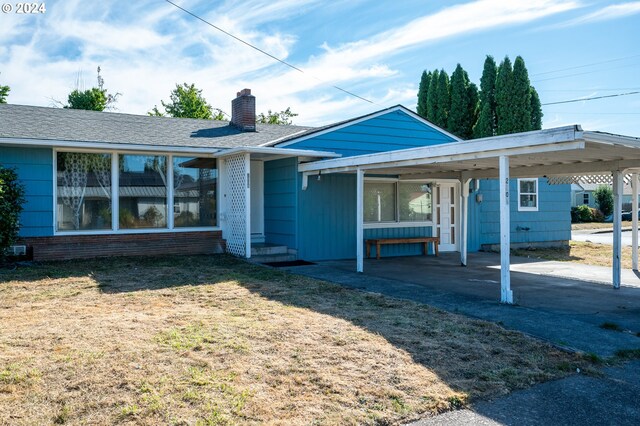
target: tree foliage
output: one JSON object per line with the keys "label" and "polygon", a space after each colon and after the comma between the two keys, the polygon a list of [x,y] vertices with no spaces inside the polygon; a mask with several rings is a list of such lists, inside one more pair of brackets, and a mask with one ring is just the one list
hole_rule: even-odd
{"label": "tree foliage", "polygon": [[104,87],[104,80],[100,74],[102,68],[98,67],[97,72],[97,86],[86,90],[74,89],[68,96],[68,104],[64,106],[64,108],[75,109],[99,111],[103,111],[110,108],[121,94],[120,93],[110,94]]}
{"label": "tree foliage", "polygon": [[[175,88],[170,95],[170,102],[160,101],[165,111],[163,114],[155,105],[148,115],[157,116],[162,116],[167,115],[172,117],[181,118],[214,119],[214,110],[212,106],[208,104],[206,100],[202,95],[202,90],[196,88],[194,84],[183,83],[182,85],[176,84]],[[216,118],[221,117],[221,111],[217,110]]]}
{"label": "tree foliage", "polygon": [[10,91],[10,87],[7,85],[0,85],[0,104],[2,104],[6,103],[6,100]]}
{"label": "tree foliage", "polygon": [[514,62],[513,69],[513,84],[511,96],[511,105],[513,112],[513,130],[509,133],[524,132],[532,130],[531,126],[532,122],[531,99],[531,86],[524,60],[521,56],[517,56]]}
{"label": "tree foliage", "polygon": [[478,117],[473,130],[473,134],[474,138],[490,137],[495,135],[497,131],[496,108],[496,85],[497,69],[495,61],[493,57],[488,55],[485,60],[482,76],[480,82],[480,87],[478,111]]}
{"label": "tree foliage", "polygon": [[451,104],[450,83],[448,74],[442,69],[439,74],[437,88],[437,92],[438,106],[434,124],[442,128],[446,128]]}
{"label": "tree foliage", "polygon": [[594,197],[599,210],[602,212],[605,217],[612,214],[614,205],[613,192],[611,187],[607,185],[599,185],[594,192]]}
{"label": "tree foliage", "polygon": [[477,89],[475,85],[470,82],[467,72],[458,64],[451,77],[450,86],[450,98],[451,100],[446,129],[457,136],[464,139],[471,139],[473,127],[476,118],[477,98]]}
{"label": "tree foliage", "polygon": [[298,116],[298,114],[291,111],[290,107],[286,108],[288,109],[278,112],[272,112],[270,109],[266,114],[262,113],[259,114],[256,119],[257,123],[268,124],[287,125],[291,125],[293,117]]}
{"label": "tree foliage", "polygon": [[23,184],[19,181],[17,173],[14,169],[6,168],[0,165],[0,260],[4,257],[5,250],[17,240],[19,228],[19,216],[23,208],[25,189]]}
{"label": "tree foliage", "polygon": [[428,106],[427,103],[429,88],[432,76],[432,72],[424,70],[422,74],[418,92],[417,113],[421,116],[425,118],[427,117]]}
{"label": "tree foliage", "polygon": [[439,106],[438,101],[438,89],[437,91],[439,76],[439,70],[434,70],[431,76],[430,84],[428,88],[427,95],[427,106],[426,117],[428,121],[435,124],[437,112]]}
{"label": "tree foliage", "polygon": [[541,102],[538,94],[535,88],[532,86],[530,87],[531,99],[531,130],[540,130],[542,127],[542,119],[543,115],[541,106]]}
{"label": "tree foliage", "polygon": [[513,71],[511,62],[509,58],[505,57],[498,68],[496,80],[496,115],[497,125],[496,134],[500,135],[514,133],[515,125],[514,110],[511,105],[513,96]]}

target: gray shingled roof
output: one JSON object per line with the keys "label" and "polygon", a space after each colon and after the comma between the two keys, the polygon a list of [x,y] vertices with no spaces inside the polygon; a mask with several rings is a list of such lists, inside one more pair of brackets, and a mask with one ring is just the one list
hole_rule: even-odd
{"label": "gray shingled roof", "polygon": [[5,104],[0,106],[0,138],[55,140],[82,142],[104,142],[109,143],[180,147],[209,148],[229,148],[258,146],[310,130],[310,127],[257,124],[257,132],[243,132],[223,121],[145,116],[108,112],[101,112]]}

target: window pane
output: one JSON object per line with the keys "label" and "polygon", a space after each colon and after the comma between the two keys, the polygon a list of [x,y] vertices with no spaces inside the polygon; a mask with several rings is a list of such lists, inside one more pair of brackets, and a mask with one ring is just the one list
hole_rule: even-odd
{"label": "window pane", "polygon": [[536,193],[536,181],[534,180],[520,180],[520,192],[523,193],[527,193],[531,194],[532,193]]}
{"label": "window pane", "polygon": [[56,157],[57,177],[57,188],[56,229],[60,231],[111,229],[111,154],[104,154],[58,152]]}
{"label": "window pane", "polygon": [[395,202],[396,196],[395,192],[396,183],[379,182],[366,182],[364,185],[364,222],[390,222],[396,220],[395,209]]}
{"label": "window pane", "polygon": [[154,228],[163,228],[167,226],[167,187],[166,180],[167,160],[166,156],[125,155],[119,155],[119,229]]}
{"label": "window pane", "polygon": [[173,157],[174,191],[173,207],[174,211],[174,227],[189,227],[216,226],[216,194],[217,172],[215,165],[215,160],[195,158]]}
{"label": "window pane", "polygon": [[428,221],[432,221],[432,198],[431,187],[429,184],[419,183],[399,182],[399,195],[400,221],[408,221],[413,222]]}
{"label": "window pane", "polygon": [[523,207],[537,207],[536,202],[537,204],[536,195],[525,195],[521,194],[520,197],[520,206]]}

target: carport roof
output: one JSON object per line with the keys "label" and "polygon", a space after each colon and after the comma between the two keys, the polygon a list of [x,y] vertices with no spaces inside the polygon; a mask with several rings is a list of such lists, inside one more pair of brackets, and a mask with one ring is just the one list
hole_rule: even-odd
{"label": "carport roof", "polygon": [[510,177],[566,176],[585,175],[636,169],[640,168],[640,138],[584,130],[578,125],[450,143],[439,145],[304,163],[299,166],[299,171],[307,174],[352,172],[360,169],[369,174],[391,174],[410,179],[425,179],[446,178],[450,179],[497,178],[499,173],[498,158],[507,155],[510,161]]}

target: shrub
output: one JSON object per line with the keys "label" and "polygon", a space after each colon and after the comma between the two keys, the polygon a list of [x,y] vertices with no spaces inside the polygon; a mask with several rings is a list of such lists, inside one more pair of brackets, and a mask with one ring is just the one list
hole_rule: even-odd
{"label": "shrub", "polygon": [[591,214],[591,221],[596,222],[604,222],[605,218],[605,217],[604,213],[600,210],[594,208],[590,208]]}
{"label": "shrub", "polygon": [[586,205],[581,205],[575,208],[576,223],[577,222],[590,222],[592,219],[591,209]]}
{"label": "shrub", "polygon": [[25,201],[24,196],[25,191],[24,186],[18,179],[18,175],[14,169],[6,168],[0,165],[0,260],[4,257],[6,249],[17,241],[19,226],[19,216],[23,209],[23,205]]}
{"label": "shrub", "polygon": [[597,205],[599,209],[605,217],[611,215],[613,212],[613,203],[614,205],[612,187],[605,185],[599,185],[594,192],[594,197]]}

